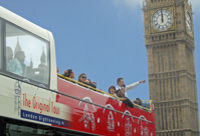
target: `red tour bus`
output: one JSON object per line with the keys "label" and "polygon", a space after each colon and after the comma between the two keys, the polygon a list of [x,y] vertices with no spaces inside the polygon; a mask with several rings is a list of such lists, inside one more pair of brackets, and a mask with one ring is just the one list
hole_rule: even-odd
{"label": "red tour bus", "polygon": [[93,88],[81,83],[56,74],[56,63],[55,48],[53,36],[50,32],[26,20],[2,7],[0,7],[0,84],[1,88],[0,95],[0,136],[57,136],[80,135],[133,136],[155,136],[155,127],[153,105],[150,104],[145,107],[134,104],[134,108],[130,108],[123,103],[120,98],[114,97],[100,90]]}

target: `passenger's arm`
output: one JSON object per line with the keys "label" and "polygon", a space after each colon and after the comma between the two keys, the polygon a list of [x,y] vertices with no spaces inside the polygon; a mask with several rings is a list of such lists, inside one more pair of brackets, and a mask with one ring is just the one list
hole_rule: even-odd
{"label": "passenger's arm", "polygon": [[131,84],[126,86],[126,91],[130,90],[138,86],[139,84],[144,83],[145,83],[145,80],[143,80],[141,81],[135,82]]}

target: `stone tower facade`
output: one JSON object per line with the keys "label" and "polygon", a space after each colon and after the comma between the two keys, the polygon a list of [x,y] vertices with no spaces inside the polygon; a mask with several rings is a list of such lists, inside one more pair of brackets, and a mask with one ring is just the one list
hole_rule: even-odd
{"label": "stone tower facade", "polygon": [[196,84],[196,78],[194,58],[194,39],[193,26],[192,7],[187,0],[145,0],[143,8],[144,14],[144,19],[145,35],[148,58],[149,87],[150,93],[150,99],[152,99],[155,107],[156,132],[157,136],[199,136],[198,104]]}

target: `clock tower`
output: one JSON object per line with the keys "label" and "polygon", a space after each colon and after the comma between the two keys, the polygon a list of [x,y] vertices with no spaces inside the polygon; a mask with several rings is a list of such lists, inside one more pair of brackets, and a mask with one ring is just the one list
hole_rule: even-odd
{"label": "clock tower", "polygon": [[194,39],[192,10],[192,6],[188,2],[188,0],[145,0],[143,8],[144,14],[144,18],[145,36],[148,59],[149,86],[150,94],[150,99],[152,99],[155,106],[155,110],[156,132],[157,136],[199,136],[198,104],[196,84],[196,78],[194,58]]}

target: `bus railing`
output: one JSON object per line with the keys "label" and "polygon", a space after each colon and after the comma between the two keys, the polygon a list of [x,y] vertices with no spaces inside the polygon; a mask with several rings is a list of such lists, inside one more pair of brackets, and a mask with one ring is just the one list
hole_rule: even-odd
{"label": "bus railing", "polygon": [[97,92],[111,96],[121,101],[126,100],[124,98],[120,98],[105,92],[101,90],[90,86],[78,81],[72,79],[64,76],[60,74],[57,74],[58,76],[62,78],[72,82],[80,85],[93,90]]}
{"label": "bus railing", "polygon": [[[85,87],[92,90],[100,93],[105,94],[109,96],[113,97],[118,100],[120,101],[124,101],[126,99],[124,98],[120,98],[111,94],[108,93],[96,88],[90,86],[78,81],[72,79],[68,77],[66,77],[60,74],[57,74],[57,76],[71,82]],[[134,106],[135,106],[141,109],[149,111],[152,111],[152,101],[151,100],[149,101],[141,101],[144,102],[148,102],[150,106],[150,108],[143,107],[143,106],[135,104],[132,100]]]}
{"label": "bus railing", "polygon": [[132,100],[132,101],[135,106],[145,110],[152,111],[152,100],[147,100],[149,101],[142,100],[142,105],[135,104],[133,101],[135,100]]}

